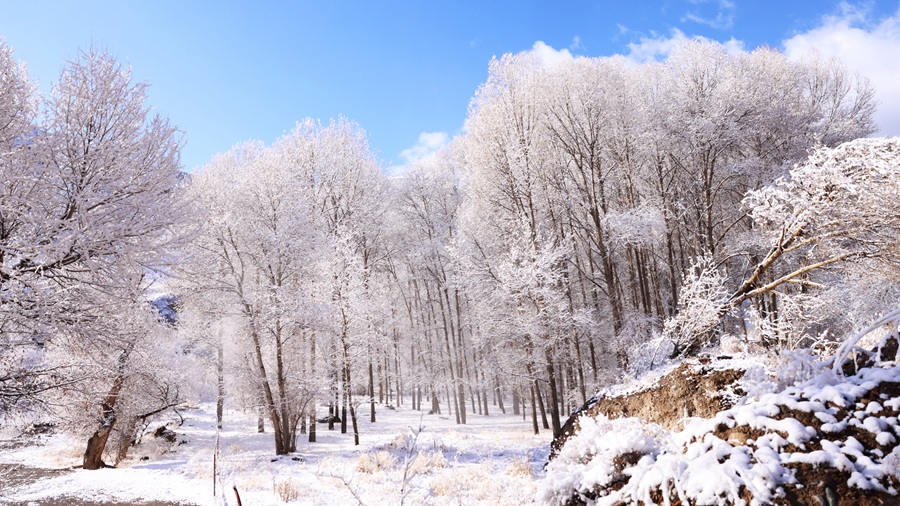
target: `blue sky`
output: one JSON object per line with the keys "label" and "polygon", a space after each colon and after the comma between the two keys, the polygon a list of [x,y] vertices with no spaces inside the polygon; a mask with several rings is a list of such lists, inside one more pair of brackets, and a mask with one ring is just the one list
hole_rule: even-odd
{"label": "blue sky", "polygon": [[884,133],[900,135],[900,55],[900,0],[852,3],[823,0],[675,0],[658,2],[605,0],[561,2],[537,1],[296,1],[292,2],[164,1],[7,2],[0,10],[0,33],[46,92],[67,59],[75,58],[80,47],[101,46],[132,66],[136,78],[150,82],[150,103],[187,133],[182,163],[191,170],[240,141],[258,139],[270,143],[306,116],[326,120],[342,115],[362,124],[382,165],[399,166],[436,148],[462,129],[470,99],[486,77],[490,57],[533,49],[567,51],[574,56],[630,55],[634,58],[664,58],[673,41],[698,36],[733,44],[748,50],[766,44],[798,57],[814,49],[843,57],[876,84],[883,107],[879,118]]}

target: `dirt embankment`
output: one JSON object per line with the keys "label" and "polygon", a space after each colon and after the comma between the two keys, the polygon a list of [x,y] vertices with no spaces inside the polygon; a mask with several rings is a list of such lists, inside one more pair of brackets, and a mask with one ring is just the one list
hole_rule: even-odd
{"label": "dirt embankment", "polygon": [[719,411],[730,408],[743,393],[737,384],[746,371],[738,366],[711,368],[712,358],[702,357],[696,360],[686,361],[646,389],[619,395],[594,397],[569,417],[551,444],[550,460],[554,458],[570,436],[578,431],[578,419],[585,415],[594,417],[599,413],[611,418],[634,417],[658,424],[669,429],[676,429],[680,421],[687,417],[711,418]]}
{"label": "dirt embankment", "polygon": [[[557,457],[567,441],[579,432],[578,419],[583,416],[634,417],[660,425],[674,432],[684,429],[679,422],[689,416],[708,419],[699,425],[710,428],[699,431],[692,429],[692,442],[701,442],[706,451],[719,452],[719,464],[739,470],[737,497],[719,497],[721,504],[758,503],[762,504],[836,506],[900,505],[900,430],[896,427],[900,414],[900,366],[893,361],[879,365],[867,362],[846,368],[844,377],[814,377],[806,382],[736,404],[742,394],[738,383],[746,371],[740,367],[729,367],[702,359],[684,363],[643,390],[593,399],[568,419],[560,434],[552,443],[551,460]],[[618,479],[572,495],[566,504],[576,506],[624,490],[642,453],[631,451],[613,459]],[[761,475],[759,482],[771,482],[771,494],[751,489],[755,474],[763,470],[785,469],[785,476],[777,480]],[[674,491],[678,485],[670,483],[671,489],[664,486],[653,490],[652,501],[684,504]],[[633,497],[625,503],[645,504]],[[588,464],[590,455],[585,455],[582,464]]]}

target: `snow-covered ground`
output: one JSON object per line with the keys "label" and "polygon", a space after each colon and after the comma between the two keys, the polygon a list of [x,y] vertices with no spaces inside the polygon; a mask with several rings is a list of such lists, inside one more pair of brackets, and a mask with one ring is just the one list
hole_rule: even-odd
{"label": "snow-covered ground", "polygon": [[60,497],[78,498],[96,503],[158,501],[204,505],[236,504],[232,487],[236,485],[244,505],[279,504],[353,504],[516,505],[533,503],[537,481],[549,450],[550,432],[532,435],[529,422],[519,416],[496,414],[486,416],[469,415],[468,425],[457,425],[451,416],[424,414],[401,407],[391,410],[377,405],[378,422],[368,422],[368,406],[362,406],[360,417],[361,446],[353,447],[352,435],[328,430],[326,424],[318,424],[318,443],[309,443],[301,435],[296,454],[275,458],[272,433],[257,434],[255,415],[238,411],[226,411],[224,430],[220,431],[217,496],[213,496],[213,459],[216,438],[214,406],[206,405],[184,412],[184,425],[175,428],[180,445],[167,445],[149,433],[118,468],[87,471],[72,468],[79,464],[86,440],[58,434],[33,439],[29,445],[0,449],[0,474],[12,464],[24,468],[64,470],[57,472],[34,471],[45,476],[32,483],[4,486],[12,481],[0,476],[0,504],[41,504]]}

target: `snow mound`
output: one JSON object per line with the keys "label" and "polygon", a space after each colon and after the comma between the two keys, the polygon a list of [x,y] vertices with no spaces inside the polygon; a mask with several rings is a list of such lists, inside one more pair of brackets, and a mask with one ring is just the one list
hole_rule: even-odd
{"label": "snow mound", "polygon": [[549,464],[539,489],[538,503],[558,505],[669,504],[836,504],[896,504],[900,478],[900,429],[897,424],[900,407],[900,365],[890,364],[860,369],[856,374],[846,377],[823,364],[805,379],[791,386],[770,384],[768,391],[757,389],[737,404],[710,417],[689,419],[682,430],[674,430],[636,418],[611,419],[600,413],[579,418],[580,430],[572,435]]}
{"label": "snow mound", "polygon": [[551,459],[555,457],[570,436],[579,431],[579,422],[584,416],[592,417],[602,415],[610,418],[635,417],[672,429],[682,424],[687,417],[711,417],[723,409],[731,407],[745,394],[740,381],[748,369],[760,367],[761,361],[755,357],[714,357],[705,355],[650,374],[631,384],[614,385],[599,392],[569,418],[551,443]]}

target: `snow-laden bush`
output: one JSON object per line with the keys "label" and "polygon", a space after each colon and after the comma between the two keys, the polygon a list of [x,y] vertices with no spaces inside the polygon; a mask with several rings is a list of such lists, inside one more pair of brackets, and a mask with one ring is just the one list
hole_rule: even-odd
{"label": "snow-laden bush", "polygon": [[774,361],[774,366],[771,371],[760,365],[756,365],[748,369],[739,383],[749,399],[758,399],[764,394],[782,392],[785,388],[805,382],[817,375],[822,373],[827,364],[819,360],[818,356],[810,349],[801,349],[797,350],[782,350]]}
{"label": "snow-laden bush", "polygon": [[670,338],[664,335],[657,334],[644,343],[640,344],[636,343],[632,346],[628,348],[628,368],[626,372],[634,378],[640,378],[650,371],[664,364],[669,361],[676,348],[676,343]]}
{"label": "snow-laden bush", "polygon": [[671,340],[675,346],[675,353],[680,354],[705,345],[711,331],[720,324],[729,294],[725,287],[727,277],[710,257],[701,257],[696,259],[684,278],[680,296],[680,306],[677,314],[665,322],[663,336]]}
{"label": "snow-laden bush", "polygon": [[556,458],[547,465],[546,476],[538,494],[538,501],[542,504],[565,505],[574,495],[588,501],[597,499],[601,490],[605,495],[600,503],[614,504],[623,496],[614,490],[631,478],[623,473],[623,468],[648,460],[652,462],[660,452],[660,446],[669,446],[662,436],[663,430],[659,427],[634,418],[609,419],[601,414],[596,417],[582,417],[579,421],[580,431],[569,439]]}

